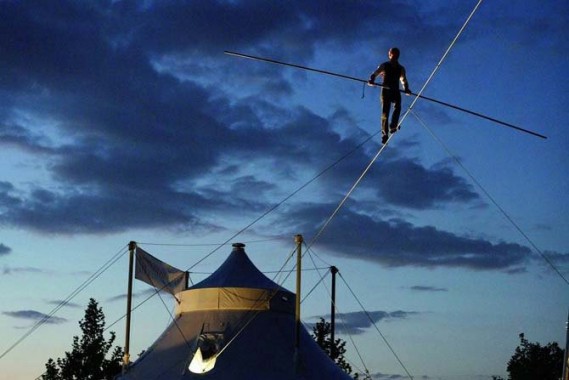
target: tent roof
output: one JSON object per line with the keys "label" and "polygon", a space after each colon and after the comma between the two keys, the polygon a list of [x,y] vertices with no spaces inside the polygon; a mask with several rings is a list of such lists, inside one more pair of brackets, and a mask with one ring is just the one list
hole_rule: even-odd
{"label": "tent roof", "polygon": [[[281,380],[351,380],[352,378],[336,365],[316,343],[303,327],[300,332],[300,349],[295,352],[294,337],[295,320],[293,315],[269,311],[256,313],[241,310],[216,312],[204,311],[185,313],[168,327],[162,335],[129,369],[127,373],[118,378],[122,380]],[[220,326],[227,326],[225,330],[211,332],[222,336],[224,350],[218,357],[214,368],[209,373],[194,373],[187,369],[193,357],[200,337],[207,329],[214,330]]]}
{"label": "tent roof", "polygon": [[234,287],[239,288],[249,288],[275,290],[289,292],[289,291],[275,283],[258,270],[248,257],[244,249],[245,245],[241,243],[234,243],[233,250],[230,255],[218,269],[207,278],[189,288],[189,289],[212,288]]}
{"label": "tent roof", "polygon": [[[302,325],[299,333],[300,343],[297,348],[295,337],[296,320],[291,308],[295,298],[294,294],[281,287],[262,274],[247,257],[242,244],[234,244],[233,251],[221,267],[205,280],[180,293],[181,304],[195,303],[201,307],[183,307],[166,330],[128,369],[119,379],[124,380],[154,379],[177,380],[351,380],[350,376],[337,366],[316,343]],[[215,365],[207,372],[200,372],[198,355],[203,352],[215,355]],[[271,299],[270,307],[257,307],[261,294],[277,294]],[[209,303],[212,294],[216,295],[212,308]],[[191,369],[195,359],[198,366]]]}

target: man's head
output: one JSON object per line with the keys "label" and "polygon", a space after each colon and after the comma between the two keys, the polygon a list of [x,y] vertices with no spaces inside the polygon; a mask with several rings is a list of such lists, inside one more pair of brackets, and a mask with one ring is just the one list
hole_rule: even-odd
{"label": "man's head", "polygon": [[399,60],[398,59],[400,55],[400,52],[398,48],[396,47],[394,47],[390,49],[388,53],[389,59]]}

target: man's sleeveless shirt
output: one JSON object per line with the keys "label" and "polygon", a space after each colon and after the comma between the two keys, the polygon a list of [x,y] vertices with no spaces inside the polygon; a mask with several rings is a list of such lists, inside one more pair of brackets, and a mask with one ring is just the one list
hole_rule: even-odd
{"label": "man's sleeveless shirt", "polygon": [[399,92],[399,84],[400,78],[404,69],[400,64],[389,61],[381,63],[380,70],[385,72],[383,79],[383,85],[388,86],[391,92]]}

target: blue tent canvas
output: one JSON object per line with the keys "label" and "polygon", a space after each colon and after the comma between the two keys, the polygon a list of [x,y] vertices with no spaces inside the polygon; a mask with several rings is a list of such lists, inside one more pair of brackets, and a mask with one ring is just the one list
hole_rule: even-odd
{"label": "blue tent canvas", "polygon": [[232,253],[221,266],[210,276],[176,295],[180,302],[176,309],[175,320],[156,341],[119,379],[146,379],[259,380],[347,380],[351,378],[333,362],[315,342],[302,326],[298,350],[295,343],[295,294],[278,285],[260,272],[250,260],[245,252],[243,244],[234,244]]}

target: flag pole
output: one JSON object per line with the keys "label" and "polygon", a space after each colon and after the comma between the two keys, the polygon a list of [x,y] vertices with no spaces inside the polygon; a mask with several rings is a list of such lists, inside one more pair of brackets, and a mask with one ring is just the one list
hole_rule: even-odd
{"label": "flag pole", "polygon": [[335,326],[336,294],[336,275],[338,271],[337,267],[331,265],[330,270],[332,274],[331,307],[331,322],[330,326],[331,326],[330,333],[331,353],[334,360],[336,358],[335,339]]}
{"label": "flag pole", "polygon": [[301,263],[302,253],[301,249],[303,241],[303,236],[299,234],[295,236],[295,242],[297,245],[297,258],[296,267],[297,271],[296,282],[296,296],[295,319],[295,348],[298,350],[300,343],[300,330],[301,326],[300,315],[301,286]]}
{"label": "flag pole", "polygon": [[294,353],[293,360],[294,364],[295,372],[298,373],[300,369],[300,336],[301,322],[300,318],[301,284],[301,263],[302,253],[301,249],[303,241],[303,237],[300,233],[295,236],[296,249],[297,253],[296,268],[296,286],[295,309],[295,334]]}
{"label": "flag pole", "polygon": [[132,297],[133,270],[134,257],[134,253],[137,247],[136,242],[132,241],[129,244],[129,268],[128,281],[127,302],[126,323],[125,344],[123,360],[123,366],[122,371],[124,375],[130,362],[130,331],[131,319]]}
{"label": "flag pole", "polygon": [[562,376],[562,380],[568,380],[569,378],[568,363],[569,365],[569,356],[568,352],[569,350],[569,312],[568,314],[568,318],[566,324],[566,342],[564,356],[563,369]]}

